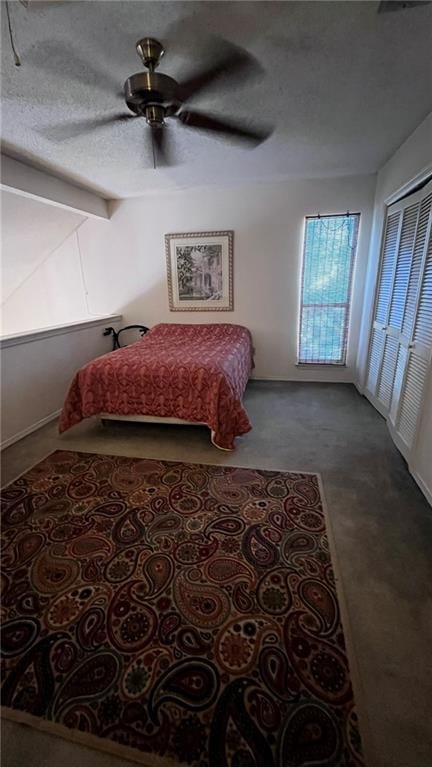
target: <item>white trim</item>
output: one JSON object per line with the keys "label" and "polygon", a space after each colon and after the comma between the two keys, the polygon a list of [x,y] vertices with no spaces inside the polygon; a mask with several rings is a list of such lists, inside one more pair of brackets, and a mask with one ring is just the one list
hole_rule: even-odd
{"label": "white trim", "polygon": [[48,415],[40,420],[0,443],[0,449],[1,451],[25,437],[31,433],[37,430],[58,417],[61,412],[61,409],[53,412]]}
{"label": "white trim", "polygon": [[89,190],[78,186],[71,181],[67,181],[48,172],[36,169],[24,161],[14,159],[6,154],[1,154],[1,178],[0,187],[8,192],[47,204],[76,212],[89,218],[95,218],[99,220],[109,220],[107,201],[101,196]]}
{"label": "white trim", "polygon": [[[368,251],[367,271],[365,281],[365,286],[363,298],[363,307],[360,325],[360,329],[358,342],[359,346],[356,362],[356,376],[360,379],[361,385],[365,388],[367,383],[369,354],[372,334],[372,329],[375,313],[378,287],[381,274],[381,268],[382,262],[381,257],[383,250],[386,235],[387,225],[387,208],[383,203],[380,207],[380,215],[381,221],[378,247],[373,252],[372,247],[374,231],[374,223],[372,227]],[[374,220],[377,215],[375,209]]]}
{"label": "white trim", "polygon": [[430,163],[426,166],[413,177],[396,190],[390,194],[384,199],[384,203],[387,207],[399,201],[400,198],[409,194],[412,189],[427,179],[432,173],[432,163]]}
{"label": "white trim", "polygon": [[432,177],[431,180],[420,189],[407,194],[387,207],[386,214],[391,215],[397,212],[403,212],[408,208],[420,202],[420,208],[423,200],[432,190]]}
{"label": "white trim", "polygon": [[[338,370],[349,371],[351,377],[344,377],[335,379],[327,378],[304,378],[296,377],[264,376],[261,375],[256,377],[252,376],[248,379],[251,381],[268,381],[296,383],[344,383],[355,384],[354,379],[352,375],[352,371],[349,367],[340,365],[327,365],[317,364],[314,369],[319,369],[324,368],[328,371],[335,368]],[[309,364],[305,366],[308,369],[314,366]]]}
{"label": "white trim", "polygon": [[410,472],[420,489],[423,493],[429,503],[432,507],[432,489],[429,488],[421,477],[419,473],[415,471],[410,468]]}
{"label": "white trim", "polygon": [[385,419],[387,423],[391,423],[388,420],[388,411],[380,401],[365,387],[364,395],[381,416]]}
{"label": "white trim", "polygon": [[383,411],[379,403],[370,393],[366,388],[363,392],[356,382],[355,386],[359,393],[364,396],[383,418],[385,419],[387,428],[390,436],[396,447],[407,463],[409,472],[425,496],[429,504],[432,506],[432,489],[430,489],[415,469],[409,459],[410,453],[410,449],[403,441],[392,423]]}
{"label": "white trim", "polygon": [[274,376],[260,376],[256,377],[252,375],[249,379],[249,381],[265,381],[288,382],[292,382],[296,380],[298,379],[296,379],[284,377]]}
{"label": "white trim", "polygon": [[341,369],[339,368],[345,369],[349,367],[346,362],[324,362],[299,362],[295,363],[295,367],[299,369],[320,369],[324,368],[327,369],[332,368]]}
{"label": "white trim", "polygon": [[41,340],[57,335],[61,335],[103,325],[108,321],[113,322],[118,322],[122,319],[122,315],[116,314],[110,314],[76,322],[60,325],[19,333],[7,335],[0,337],[0,349]]}
{"label": "white trim", "polygon": [[[399,434],[396,428],[390,420],[386,418],[387,427],[389,431],[391,437],[395,445],[406,461],[409,464],[410,448],[404,441]],[[410,467],[410,473],[413,473]]]}

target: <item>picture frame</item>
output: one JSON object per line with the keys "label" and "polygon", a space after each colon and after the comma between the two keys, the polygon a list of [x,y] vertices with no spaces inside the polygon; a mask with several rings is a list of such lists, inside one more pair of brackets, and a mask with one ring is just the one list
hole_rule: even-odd
{"label": "picture frame", "polygon": [[165,234],[169,304],[170,311],[233,311],[233,230],[221,231]]}

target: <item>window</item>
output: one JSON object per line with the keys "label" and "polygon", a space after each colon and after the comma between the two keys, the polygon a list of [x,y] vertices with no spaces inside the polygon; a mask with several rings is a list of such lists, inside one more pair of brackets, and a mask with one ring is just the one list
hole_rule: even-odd
{"label": "window", "polygon": [[324,364],[345,365],[348,331],[352,274],[357,242],[360,214],[341,214],[343,215],[306,217],[301,294],[300,322],[298,364]]}

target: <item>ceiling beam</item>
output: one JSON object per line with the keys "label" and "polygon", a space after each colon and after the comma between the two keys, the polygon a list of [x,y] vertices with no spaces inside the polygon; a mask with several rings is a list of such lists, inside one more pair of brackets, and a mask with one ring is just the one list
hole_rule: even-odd
{"label": "ceiling beam", "polygon": [[14,159],[2,153],[1,158],[1,176],[0,187],[9,192],[34,199],[48,204],[77,212],[89,217],[101,219],[109,219],[107,201],[94,193],[84,189],[44,171],[38,170],[23,162]]}

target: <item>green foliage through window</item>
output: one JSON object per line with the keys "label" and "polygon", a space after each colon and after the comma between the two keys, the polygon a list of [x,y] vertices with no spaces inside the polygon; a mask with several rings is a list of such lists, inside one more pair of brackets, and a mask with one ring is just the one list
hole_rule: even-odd
{"label": "green foliage through window", "polygon": [[308,217],[306,221],[303,260],[303,269],[301,295],[300,330],[298,362],[302,364],[345,364],[348,330],[352,273],[356,248],[360,214],[346,214],[344,215]]}

